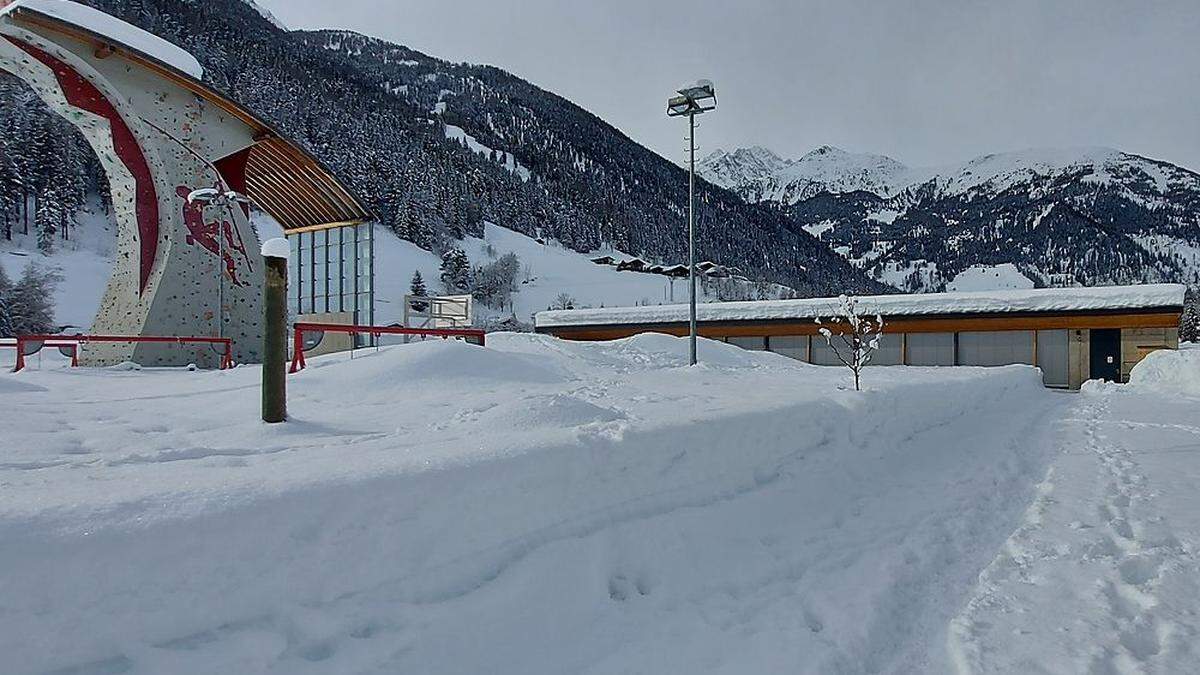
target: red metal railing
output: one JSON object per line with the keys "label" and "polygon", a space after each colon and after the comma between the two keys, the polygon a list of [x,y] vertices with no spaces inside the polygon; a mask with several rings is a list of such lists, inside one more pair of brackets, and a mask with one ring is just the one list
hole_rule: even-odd
{"label": "red metal railing", "polygon": [[318,332],[348,333],[352,336],[363,334],[378,338],[382,335],[413,335],[439,337],[445,339],[454,337],[475,341],[482,347],[485,343],[485,330],[472,328],[413,328],[323,323],[314,323],[298,322],[293,325],[294,330],[293,341],[293,359],[288,373],[294,373],[306,367],[303,335],[305,331]]}
{"label": "red metal railing", "polygon": [[209,344],[222,345],[224,348],[221,361],[220,369],[232,368],[232,339],[223,337],[191,336],[123,336],[101,335],[36,335],[20,335],[16,337],[17,359],[13,372],[18,372],[25,367],[26,346],[28,343],[39,342],[46,346],[64,346],[73,345],[72,356],[72,366],[78,366],[78,345],[93,342],[115,343],[122,342],[172,344]]}

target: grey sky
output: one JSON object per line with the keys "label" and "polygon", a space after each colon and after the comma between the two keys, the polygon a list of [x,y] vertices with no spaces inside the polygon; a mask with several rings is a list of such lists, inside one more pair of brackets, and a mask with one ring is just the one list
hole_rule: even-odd
{"label": "grey sky", "polygon": [[338,27],[381,37],[448,60],[495,64],[581,105],[673,161],[683,159],[683,124],[664,118],[665,97],[679,84],[705,76],[717,83],[720,109],[704,117],[699,139],[705,150],[760,144],[792,157],[823,144],[887,154],[912,165],[951,164],[983,153],[1046,146],[1104,145],[1200,169],[1200,0],[875,0],[684,2],[677,0],[524,0],[256,0],[292,28]]}

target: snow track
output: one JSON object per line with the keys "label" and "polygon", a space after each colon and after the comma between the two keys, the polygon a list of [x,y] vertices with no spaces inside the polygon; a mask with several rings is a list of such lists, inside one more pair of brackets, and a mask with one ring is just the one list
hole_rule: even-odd
{"label": "snow track", "polygon": [[981,577],[977,592],[951,628],[950,651],[959,671],[965,673],[1195,673],[1198,663],[1200,558],[1195,553],[1200,524],[1191,494],[1200,471],[1200,428],[1176,422],[1187,418],[1198,401],[1163,397],[1148,391],[1110,386],[1091,389],[1073,407],[1073,415],[1062,422],[1059,437],[1061,454],[1045,478],[1022,524]]}

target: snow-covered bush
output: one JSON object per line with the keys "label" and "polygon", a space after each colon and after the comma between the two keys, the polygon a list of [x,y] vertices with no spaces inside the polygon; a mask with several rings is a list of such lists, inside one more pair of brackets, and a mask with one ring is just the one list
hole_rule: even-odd
{"label": "snow-covered bush", "polygon": [[54,333],[59,329],[54,322],[54,292],[61,278],[56,271],[44,269],[35,263],[27,266],[21,279],[14,284],[10,283],[7,277],[0,276],[0,335],[7,336],[22,334]]}
{"label": "snow-covered bush", "polygon": [[521,266],[519,259],[514,253],[510,252],[501,256],[493,262],[476,268],[473,273],[473,286],[471,290],[473,297],[486,306],[499,309],[511,304],[512,294],[517,291]]}
{"label": "snow-covered bush", "polygon": [[861,316],[858,311],[856,298],[840,295],[837,313],[824,323],[819,316],[815,321],[821,326],[820,331],[839,360],[852,371],[856,391],[861,389],[860,382],[862,369],[868,364],[879,346],[884,324],[881,316],[877,315],[872,319]]}

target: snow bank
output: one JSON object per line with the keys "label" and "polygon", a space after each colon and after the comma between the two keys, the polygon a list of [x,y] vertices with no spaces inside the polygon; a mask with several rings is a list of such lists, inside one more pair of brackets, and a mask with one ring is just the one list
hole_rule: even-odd
{"label": "snow bank", "polygon": [[651,334],[609,343],[569,343],[538,335],[496,334],[484,348],[440,340],[318,359],[289,381],[291,422],[268,426],[257,421],[258,369],[204,372],[55,369],[0,375],[0,382],[44,387],[5,398],[0,424],[8,432],[0,456],[0,649],[9,672],[301,673],[306,672],[924,672],[944,657],[943,629],[1014,524],[1044,468],[1044,444],[1035,441],[1038,420],[1064,398],[1045,392],[1034,368],[875,369],[864,392],[847,391],[846,373],[702,339],[700,367],[685,367],[687,341]]}
{"label": "snow bank", "polygon": [[[1132,286],[1037,289],[871,296],[859,296],[859,306],[863,314],[881,314],[886,317],[968,313],[994,313],[1044,311],[1072,311],[1182,307],[1186,287],[1176,284],[1149,284]],[[811,299],[710,303],[697,307],[697,318],[701,321],[727,321],[783,319],[811,319],[835,315],[838,307],[838,298],[813,298]],[[686,322],[688,318],[688,305],[667,305],[663,306],[625,307],[539,312],[535,317],[537,327],[589,325]]]}
{"label": "snow bank", "polygon": [[1181,349],[1179,350],[1161,350],[1150,353],[1131,370],[1129,383],[1131,387],[1165,393],[1172,393],[1200,397],[1200,349]]}
{"label": "snow bank", "polygon": [[12,4],[0,9],[0,16],[21,10],[29,10],[75,26],[102,37],[118,45],[130,48],[189,75],[198,80],[203,79],[203,69],[195,57],[183,49],[161,38],[103,12],[84,5],[66,0],[17,0]]}

